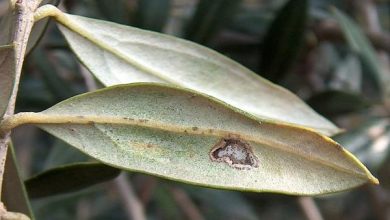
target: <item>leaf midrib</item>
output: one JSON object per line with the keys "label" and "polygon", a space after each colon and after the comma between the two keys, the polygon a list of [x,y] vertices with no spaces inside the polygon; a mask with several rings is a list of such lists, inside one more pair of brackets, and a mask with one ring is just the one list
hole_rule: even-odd
{"label": "leaf midrib", "polygon": [[[81,116],[75,115],[58,115],[52,114],[32,113],[39,115],[39,116],[26,123],[35,124],[97,124],[108,125],[112,124],[119,125],[129,125],[161,130],[177,133],[182,133],[194,135],[203,135],[224,138],[228,137],[241,138],[241,139],[259,144],[285,152],[325,166],[330,167],[338,171],[349,174],[353,174],[362,179],[367,179],[367,174],[346,168],[327,160],[322,159],[294,149],[295,148],[289,148],[287,144],[285,144],[267,139],[261,138],[261,139],[254,136],[235,131],[230,131],[219,129],[214,129],[197,127],[195,130],[193,127],[187,127],[178,125],[163,123],[146,119],[137,119],[114,116],[88,115]],[[346,153],[341,147],[341,153]],[[331,145],[333,147],[337,147],[332,145]]]}

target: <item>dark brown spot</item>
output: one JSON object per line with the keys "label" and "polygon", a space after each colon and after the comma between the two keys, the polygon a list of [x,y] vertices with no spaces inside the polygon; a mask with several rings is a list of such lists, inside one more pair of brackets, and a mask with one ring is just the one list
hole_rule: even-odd
{"label": "dark brown spot", "polygon": [[192,127],[193,132],[194,131],[197,131],[198,129],[198,127]]}
{"label": "dark brown spot", "polygon": [[254,154],[249,143],[242,140],[231,138],[223,138],[214,146],[210,152],[210,157],[212,161],[221,162],[225,162],[230,166],[234,168],[242,170],[242,169],[249,170],[258,167],[258,158]]}

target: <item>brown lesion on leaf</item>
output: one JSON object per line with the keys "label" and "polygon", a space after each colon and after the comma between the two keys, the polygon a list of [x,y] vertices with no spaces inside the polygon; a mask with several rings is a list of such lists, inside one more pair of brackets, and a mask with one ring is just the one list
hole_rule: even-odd
{"label": "brown lesion on leaf", "polygon": [[228,137],[222,139],[211,149],[210,153],[210,157],[212,161],[221,162],[225,162],[230,166],[237,169],[242,170],[249,170],[253,168],[258,168],[258,158],[254,154],[250,145],[250,144],[242,140],[235,138]]}

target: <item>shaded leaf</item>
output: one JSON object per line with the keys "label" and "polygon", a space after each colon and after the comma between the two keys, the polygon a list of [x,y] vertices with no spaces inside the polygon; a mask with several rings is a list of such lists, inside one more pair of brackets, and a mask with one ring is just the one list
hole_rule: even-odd
{"label": "shaded leaf", "polygon": [[0,46],[0,118],[3,118],[2,117],[6,111],[9,102],[11,98],[12,92],[14,86],[15,80],[15,72],[16,64],[14,47],[11,45],[7,45],[5,46]]}
{"label": "shaded leaf", "polygon": [[135,26],[140,28],[154,31],[161,32],[168,19],[171,5],[171,0],[143,0],[139,2],[137,12],[135,18]]}
{"label": "shaded leaf", "polygon": [[30,198],[39,198],[49,196],[77,191],[96,184],[113,179],[120,174],[120,170],[100,163],[91,163],[76,163],[62,166],[47,170],[25,181],[26,187]]}
{"label": "shaded leaf", "polygon": [[371,44],[365,35],[357,24],[350,18],[342,12],[335,8],[333,8],[333,12],[336,18],[339,23],[351,49],[360,57],[363,64],[367,67],[370,79],[372,80],[377,88],[382,94],[389,95],[390,91],[388,84],[390,82],[388,74],[383,73],[380,64],[373,48]]}
{"label": "shaded leaf", "polygon": [[326,193],[343,190],[360,185],[368,181],[378,182],[360,162],[331,139],[306,129],[284,125],[258,119],[212,98],[194,92],[165,85],[141,83],[117,86],[74,97],[58,104],[40,113],[23,113],[13,119],[27,123],[33,123],[102,162],[123,169],[132,170],[164,177],[170,179],[212,187],[261,192],[265,191],[292,194],[313,194]]}
{"label": "shaded leaf", "polygon": [[237,12],[237,13],[228,28],[236,32],[249,35],[259,37],[257,36],[262,36],[265,32],[266,25],[269,24],[270,16],[266,13],[269,13],[269,9],[265,8],[263,8],[241,7]]}
{"label": "shaded leaf", "polygon": [[334,125],[311,109],[297,97],[288,91],[263,79],[239,64],[207,48],[173,37],[116,24],[73,15],[62,14],[57,16],[57,20],[68,27],[59,27],[72,48],[80,59],[102,83],[107,86],[132,82],[164,82],[192,89],[212,96],[260,118],[268,118],[289,124],[295,124],[309,127],[328,135],[336,133],[340,130]]}
{"label": "shaded leaf", "polygon": [[260,74],[272,81],[280,81],[288,71],[295,60],[296,60],[304,41],[305,33],[305,28],[308,17],[308,0],[289,0],[276,15],[273,21],[272,21],[262,42],[261,58],[260,63]]}
{"label": "shaded leaf", "polygon": [[[118,23],[124,24],[128,24],[129,22],[129,14],[131,13],[126,6],[127,2],[127,0],[116,0],[114,5],[111,0],[95,0],[94,2],[99,10],[99,12],[103,15],[104,19]],[[142,3],[144,1],[140,1],[138,4]]]}
{"label": "shaded leaf", "polygon": [[4,174],[4,178],[1,201],[4,203],[8,211],[22,213],[28,216],[34,220],[33,212],[32,212],[28,196],[27,195],[25,187],[21,178],[19,170],[16,161],[15,153],[12,144],[9,144],[8,149],[6,161]]}
{"label": "shaded leaf", "polygon": [[206,0],[200,0],[197,6],[195,13],[186,28],[184,38],[188,39],[195,42],[202,44],[207,44],[218,31],[231,20],[241,1],[239,0],[216,0],[212,1]]}
{"label": "shaded leaf", "polygon": [[310,98],[307,102],[311,107],[324,116],[329,117],[336,116],[342,114],[350,113],[362,110],[368,107],[369,103],[361,97],[359,95],[343,91],[335,90],[329,90],[315,95]]}
{"label": "shaded leaf", "polygon": [[45,83],[47,86],[50,92],[54,95],[56,100],[60,100],[61,101],[72,96],[76,94],[64,80],[58,75],[54,65],[46,60],[47,59],[42,59],[42,57],[49,57],[49,54],[44,52],[44,50],[37,48],[32,57],[38,71],[42,73]]}

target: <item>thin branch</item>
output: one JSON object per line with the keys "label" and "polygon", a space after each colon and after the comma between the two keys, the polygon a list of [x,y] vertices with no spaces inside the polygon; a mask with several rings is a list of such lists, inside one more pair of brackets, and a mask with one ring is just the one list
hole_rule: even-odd
{"label": "thin branch", "polygon": [[297,199],[299,206],[300,204],[301,209],[307,220],[323,220],[323,218],[320,211],[312,197],[298,197]]}
{"label": "thin branch", "polygon": [[[13,34],[13,42],[15,49],[15,55],[16,63],[15,72],[11,73],[1,73],[4,74],[15,74],[15,82],[13,86],[12,93],[11,97],[8,103],[7,109],[4,117],[11,116],[14,114],[15,104],[17,95],[21,72],[28,40],[32,27],[34,23],[34,13],[40,2],[39,0],[19,0],[15,2],[16,18],[15,30]],[[4,169],[9,139],[10,141],[10,131],[0,136],[0,197],[1,195],[2,185],[3,179]]]}
{"label": "thin branch", "polygon": [[141,189],[140,190],[139,196],[142,203],[145,207],[146,207],[150,200],[154,191],[158,184],[157,178],[156,178],[152,176],[148,176],[146,180],[144,182]]}
{"label": "thin branch", "polygon": [[122,174],[117,177],[114,181],[114,185],[115,183],[117,190],[118,188],[118,193],[122,201],[122,204],[125,209],[126,212],[129,219],[138,220],[146,220],[146,218],[142,204],[137,197],[134,192],[134,190],[131,183],[126,178],[126,173],[122,172]]}

